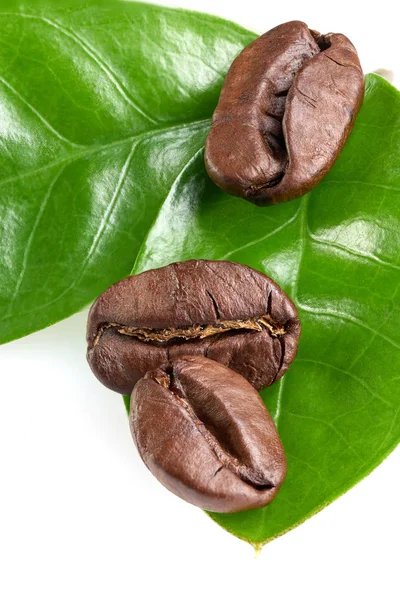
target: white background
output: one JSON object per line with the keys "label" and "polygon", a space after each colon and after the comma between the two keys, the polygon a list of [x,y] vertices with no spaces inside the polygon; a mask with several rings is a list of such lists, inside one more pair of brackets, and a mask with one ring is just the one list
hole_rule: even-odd
{"label": "white background", "polygon": [[[400,598],[399,563],[400,450],[395,451],[374,473],[333,504],[294,531],[266,546],[257,560],[251,547],[224,532],[199,510],[174,497],[155,481],[139,460],[131,438],[121,398],[102,387],[92,375],[85,361],[85,331],[86,311],[44,331],[0,348],[0,596],[1,600],[132,599],[162,598],[187,599],[291,598],[312,600],[374,598],[389,600]],[[300,19],[322,32],[337,31],[347,34],[358,48],[365,72],[382,66],[400,72],[397,19],[389,2],[381,1],[370,5],[353,2],[289,1],[274,2],[201,0],[172,2],[163,3],[213,12],[261,32],[287,20]]]}

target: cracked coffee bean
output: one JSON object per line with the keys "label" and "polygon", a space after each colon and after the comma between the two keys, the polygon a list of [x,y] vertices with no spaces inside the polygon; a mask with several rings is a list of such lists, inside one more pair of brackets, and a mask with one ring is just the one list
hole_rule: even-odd
{"label": "cracked coffee bean", "polygon": [[286,475],[286,461],[283,448],[274,424],[258,393],[242,376],[210,359],[198,356],[182,356],[145,375],[136,385],[132,393],[130,420],[132,435],[143,461],[155,477],[168,489],[185,500],[206,510],[221,512],[235,512],[264,506],[273,500]]}
{"label": "cracked coffee bean", "polygon": [[314,188],[332,167],[349,136],[364,96],[364,79],[356,49],[344,35],[331,33],[324,35],[309,29],[305,23],[294,21],[276,27],[255,40],[240,53],[228,71],[205,146],[205,161],[208,174],[217,185],[229,194],[242,197],[258,205],[274,204],[301,196]]}
{"label": "cracked coffee bean", "polygon": [[94,373],[103,384],[119,393],[130,394],[136,382],[147,372],[177,356],[185,354],[202,355],[228,366],[245,377],[257,390],[270,385],[284,374],[296,355],[300,326],[296,307],[274,281],[249,267],[226,261],[191,260],[186,262],[176,263],[126,278],[107,289],[95,302],[90,310],[87,329],[88,361]]}

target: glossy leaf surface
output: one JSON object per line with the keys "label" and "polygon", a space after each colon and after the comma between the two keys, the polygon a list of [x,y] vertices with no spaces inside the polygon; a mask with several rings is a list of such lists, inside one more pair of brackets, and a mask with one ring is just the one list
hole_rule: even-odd
{"label": "glossy leaf surface", "polygon": [[227,259],[247,264],[272,276],[294,300],[300,311],[303,329],[297,358],[283,379],[261,393],[278,427],[288,458],[288,476],[276,499],[267,508],[234,515],[210,515],[219,523],[234,534],[255,544],[262,544],[300,523],[344,492],[374,468],[399,443],[400,435],[400,94],[380,77],[368,76],[366,97],[354,130],[334,168],[316,189],[301,199],[265,209],[224,194],[210,182],[205,174],[201,152],[187,165],[165,203],[138,257],[136,272],[188,258]]}

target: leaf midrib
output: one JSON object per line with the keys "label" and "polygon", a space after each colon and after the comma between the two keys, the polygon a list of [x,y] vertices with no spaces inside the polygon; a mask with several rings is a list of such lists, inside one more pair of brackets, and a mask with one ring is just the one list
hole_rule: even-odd
{"label": "leaf midrib", "polygon": [[31,169],[17,175],[12,176],[0,179],[0,185],[16,182],[24,178],[44,172],[54,167],[71,164],[76,161],[94,154],[130,143],[136,142],[137,143],[145,139],[171,132],[187,129],[199,129],[208,127],[211,123],[211,119],[203,119],[187,123],[152,129],[146,132],[134,135],[105,144],[97,144],[88,147],[84,150],[66,155],[63,159],[47,163],[46,165],[35,169]]}

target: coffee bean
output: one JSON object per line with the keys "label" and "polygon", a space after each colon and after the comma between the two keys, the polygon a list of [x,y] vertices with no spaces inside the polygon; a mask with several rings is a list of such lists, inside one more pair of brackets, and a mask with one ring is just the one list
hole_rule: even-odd
{"label": "coffee bean", "polygon": [[256,204],[263,205],[278,203],[301,196],[315,187],[332,167],[350,133],[362,102],[364,91],[364,78],[356,50],[344,35],[331,33],[324,35],[309,29],[305,23],[293,21],[274,28],[257,39],[242,51],[229,69],[213,119],[213,123],[206,142],[205,153],[206,168],[212,180],[227,193],[245,198]]}
{"label": "coffee bean", "polygon": [[276,428],[258,393],[242,376],[210,359],[198,356],[182,356],[145,375],[136,385],[132,393],[130,420],[132,435],[143,461],[156,478],[171,491],[188,502],[207,510],[221,512],[234,512],[265,506],[275,497],[285,477],[286,471],[286,459]]}
{"label": "coffee bean", "polygon": [[251,384],[258,389],[270,385],[284,374],[295,356],[300,332],[300,324],[294,304],[275,282],[261,273],[243,265],[225,261],[192,260],[173,264],[124,279],[109,288],[96,300],[89,313],[87,335],[89,363],[94,373],[104,385],[122,394],[130,394],[135,384],[146,372],[175,357],[185,354],[202,355],[226,365],[246,377]]}

